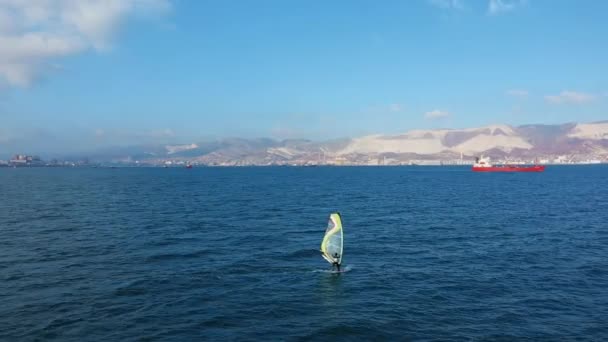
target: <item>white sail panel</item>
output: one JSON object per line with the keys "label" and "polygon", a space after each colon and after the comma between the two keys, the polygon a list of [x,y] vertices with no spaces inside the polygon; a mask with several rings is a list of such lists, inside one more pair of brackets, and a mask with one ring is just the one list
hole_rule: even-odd
{"label": "white sail panel", "polygon": [[322,255],[330,264],[336,263],[341,264],[343,256],[343,231],[340,213],[332,213],[329,218],[328,225],[321,246]]}

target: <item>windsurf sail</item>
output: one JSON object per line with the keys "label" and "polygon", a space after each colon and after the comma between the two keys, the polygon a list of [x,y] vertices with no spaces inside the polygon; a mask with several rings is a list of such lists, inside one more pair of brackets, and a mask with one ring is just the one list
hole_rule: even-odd
{"label": "windsurf sail", "polygon": [[322,256],[331,264],[337,263],[341,265],[343,256],[343,231],[340,213],[332,213],[329,218],[328,225],[323,239],[321,245]]}

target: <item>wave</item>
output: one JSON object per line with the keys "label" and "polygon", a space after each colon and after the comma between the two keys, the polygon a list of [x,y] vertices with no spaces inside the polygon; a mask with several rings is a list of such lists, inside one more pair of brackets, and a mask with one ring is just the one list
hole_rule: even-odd
{"label": "wave", "polygon": [[295,251],[289,254],[285,257],[286,259],[291,260],[305,258],[316,257],[320,255],[320,251],[313,249],[303,249]]}
{"label": "wave", "polygon": [[197,258],[205,256],[212,254],[212,252],[208,250],[200,250],[195,252],[187,253],[170,253],[158,254],[152,255],[146,258],[146,262],[156,262],[169,260],[182,259],[188,259]]}
{"label": "wave", "polygon": [[322,236],[324,230],[321,228],[319,229],[311,230],[303,230],[287,231],[284,233],[289,234],[316,234]]}
{"label": "wave", "polygon": [[311,331],[308,335],[302,336],[297,340],[305,341],[330,340],[334,338],[340,340],[348,340],[349,338],[359,340],[391,340],[395,339],[399,340],[396,335],[392,336],[383,329],[379,329],[379,327],[375,327],[372,322],[359,322],[347,325],[343,324],[338,324]]}
{"label": "wave", "polygon": [[[326,273],[337,274],[337,272],[335,270],[331,269],[324,269],[320,270],[318,269],[311,272],[316,273]],[[354,267],[353,265],[349,265],[342,268],[342,273],[345,273],[351,271]]]}

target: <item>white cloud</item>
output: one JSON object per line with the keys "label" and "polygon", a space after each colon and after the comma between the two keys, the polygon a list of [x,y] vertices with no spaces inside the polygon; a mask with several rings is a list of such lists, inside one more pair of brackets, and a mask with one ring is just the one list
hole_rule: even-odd
{"label": "white cloud", "polygon": [[506,91],[507,95],[515,97],[526,97],[530,94],[529,93],[527,90],[517,89],[511,89],[511,90]]}
{"label": "white cloud", "polygon": [[511,11],[517,8],[526,4],[527,0],[489,0],[488,7],[488,13],[492,15]]}
{"label": "white cloud", "polygon": [[432,5],[442,9],[462,9],[464,8],[463,4],[461,0],[428,0],[428,2]]}
{"label": "white cloud", "polygon": [[557,95],[549,95],[545,96],[545,100],[550,103],[555,104],[581,104],[590,102],[595,100],[596,96],[592,94],[585,93],[565,90],[561,92]]}
{"label": "white cloud", "polygon": [[424,114],[425,118],[430,119],[436,119],[448,117],[450,114],[449,112],[436,109],[436,110],[431,111],[427,112]]}
{"label": "white cloud", "polygon": [[52,69],[55,60],[91,49],[99,51],[107,49],[111,46],[112,39],[121,25],[132,14],[159,14],[168,11],[171,6],[170,0],[4,0],[0,0],[0,78],[10,85],[26,87],[40,74]]}

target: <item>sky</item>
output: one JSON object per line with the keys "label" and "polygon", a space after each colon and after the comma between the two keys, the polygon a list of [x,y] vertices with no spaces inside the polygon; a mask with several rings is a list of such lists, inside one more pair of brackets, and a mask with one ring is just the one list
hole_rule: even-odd
{"label": "sky", "polygon": [[255,1],[155,0],[0,0],[0,153],[82,151],[111,146],[145,144],[187,143],[226,137],[269,137],[277,139],[304,138],[322,140],[376,133],[395,134],[414,129],[461,128],[503,123],[512,125],[599,121],[608,119],[608,1],[596,0],[582,1],[560,0],[333,0],[259,0]]}

